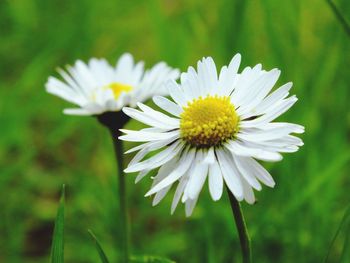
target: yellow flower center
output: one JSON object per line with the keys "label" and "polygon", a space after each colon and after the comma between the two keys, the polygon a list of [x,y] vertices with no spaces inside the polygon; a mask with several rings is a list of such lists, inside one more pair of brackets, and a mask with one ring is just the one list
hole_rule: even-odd
{"label": "yellow flower center", "polygon": [[130,92],[133,88],[132,86],[119,83],[115,82],[113,82],[105,87],[106,89],[108,88],[112,90],[115,98],[117,99],[121,94],[123,92]]}
{"label": "yellow flower center", "polygon": [[204,98],[200,97],[188,103],[180,117],[181,117],[180,124],[181,138],[191,145],[197,147],[206,148],[220,144],[233,137],[238,130],[238,123],[239,119],[236,113],[234,106],[231,102],[229,97],[223,96],[222,97],[216,96],[208,96]]}

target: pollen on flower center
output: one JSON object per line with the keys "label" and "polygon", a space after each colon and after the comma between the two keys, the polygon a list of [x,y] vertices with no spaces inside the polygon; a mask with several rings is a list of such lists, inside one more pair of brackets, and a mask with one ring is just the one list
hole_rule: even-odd
{"label": "pollen on flower center", "polygon": [[206,148],[212,146],[218,145],[233,137],[238,129],[238,123],[239,119],[236,113],[234,106],[230,101],[230,98],[225,96],[220,97],[218,96],[208,96],[204,98],[200,97],[188,103],[180,117],[181,117],[180,124],[180,130],[182,139],[193,146]]}
{"label": "pollen on flower center", "polygon": [[132,86],[115,82],[114,82],[104,87],[112,90],[115,98],[118,98],[121,94],[123,92],[130,92],[133,88]]}

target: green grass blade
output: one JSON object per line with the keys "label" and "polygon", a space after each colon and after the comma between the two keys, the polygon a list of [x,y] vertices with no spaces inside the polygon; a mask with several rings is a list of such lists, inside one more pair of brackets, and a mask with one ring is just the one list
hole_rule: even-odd
{"label": "green grass blade", "polygon": [[149,256],[146,255],[142,256],[132,256],[131,258],[131,262],[134,263],[176,263],[173,261],[162,257],[154,256]]}
{"label": "green grass blade", "polygon": [[332,262],[337,262],[333,259],[335,258],[331,258],[332,251],[335,246],[335,245],[339,240],[341,235],[345,236],[344,240],[344,244],[342,250],[341,256],[339,261],[338,262],[340,263],[348,263],[350,262],[350,258],[348,257],[350,253],[350,244],[349,240],[350,234],[350,206],[349,206],[345,213],[337,231],[330,245],[325,261],[325,263]]}
{"label": "green grass blade", "polygon": [[102,263],[109,263],[108,259],[102,248],[102,247],[96,237],[93,232],[89,229],[88,231],[94,242]]}
{"label": "green grass blade", "polygon": [[65,191],[65,185],[63,185],[62,188],[61,196],[57,213],[53,235],[51,253],[51,262],[54,263],[63,263],[64,261],[64,213]]}

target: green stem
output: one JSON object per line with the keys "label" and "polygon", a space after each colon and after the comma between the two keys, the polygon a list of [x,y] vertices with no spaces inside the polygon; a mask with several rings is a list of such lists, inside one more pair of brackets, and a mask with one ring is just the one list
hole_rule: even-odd
{"label": "green stem", "polygon": [[239,203],[233,195],[229,189],[227,189],[232,211],[234,216],[235,222],[239,236],[242,253],[242,262],[245,263],[251,263],[252,261],[251,247],[251,243],[247,228],[241,207]]}
{"label": "green stem", "polygon": [[125,263],[129,262],[129,250],[128,229],[128,224],[127,203],[126,192],[125,175],[123,171],[123,146],[122,141],[118,140],[116,136],[115,131],[111,131],[114,147],[118,168],[118,177],[119,191],[120,223],[120,227],[122,243],[122,258]]}
{"label": "green stem", "polygon": [[330,0],[326,0],[326,1],[337,19],[342,26],[347,35],[350,37],[350,26],[335,4]]}

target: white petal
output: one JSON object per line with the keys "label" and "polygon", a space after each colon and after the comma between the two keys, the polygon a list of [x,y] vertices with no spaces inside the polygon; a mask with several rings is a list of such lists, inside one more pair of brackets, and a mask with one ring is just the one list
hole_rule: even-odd
{"label": "white petal", "polygon": [[202,188],[206,179],[208,172],[208,164],[203,162],[203,155],[202,151],[198,151],[196,155],[196,157],[194,161],[195,162],[193,171],[190,175],[190,178],[185,190],[185,194],[191,199],[196,199],[194,198],[198,195]]}
{"label": "white petal", "polygon": [[70,73],[80,87],[81,87],[88,92],[92,91],[98,84],[92,73],[88,67],[85,63],[79,60],[75,63],[74,67],[69,67],[67,68]]}
{"label": "white petal", "polygon": [[164,198],[171,188],[171,185],[170,185],[156,193],[153,200],[152,205],[153,206],[155,206],[160,203],[160,201]]}
{"label": "white petal", "polygon": [[187,103],[184,93],[179,85],[173,80],[169,80],[166,84],[168,91],[173,100],[180,106],[182,107],[186,105],[187,105]]}
{"label": "white petal", "polygon": [[244,164],[246,167],[250,167],[250,170],[255,174],[253,175],[261,181],[261,182],[270,187],[274,187],[275,183],[272,177],[265,168],[264,168],[256,161],[252,158],[248,157],[245,157],[240,159],[240,163]]}
{"label": "white petal", "polygon": [[224,145],[232,154],[240,156],[250,157],[250,156],[260,160],[267,161],[271,161],[273,162],[282,160],[283,157],[278,153],[274,152],[270,152],[262,149],[260,147],[259,149],[247,147],[249,146],[243,142],[237,140],[235,141],[230,141],[226,144]]}
{"label": "white petal", "polygon": [[209,165],[209,178],[208,182],[209,186],[209,190],[213,200],[216,201],[220,199],[222,195],[223,191],[223,179],[221,170],[219,165],[217,161],[215,161],[215,162]]}
{"label": "white petal", "polygon": [[215,162],[216,160],[215,156],[214,149],[212,146],[211,148],[209,148],[203,161],[208,164],[211,164]]}
{"label": "white petal", "polygon": [[176,156],[183,146],[182,142],[178,141],[176,141],[171,145],[167,148],[161,152],[146,160],[132,165],[127,167],[124,171],[127,173],[135,172],[140,171],[146,169],[153,169],[158,167],[164,164]]}
{"label": "white petal", "polygon": [[170,124],[171,126],[175,126],[179,127],[179,119],[177,118],[170,117],[158,111],[154,110],[148,106],[142,103],[138,102],[137,104],[138,106],[142,111],[156,119],[161,121],[162,122]]}
{"label": "white petal", "polygon": [[187,72],[182,74],[186,76],[186,80],[188,87],[189,90],[191,91],[193,98],[199,98],[197,97],[201,96],[201,88],[198,81],[198,77],[197,73],[193,67],[189,67]]}
{"label": "white petal", "polygon": [[[169,144],[179,137],[178,136],[177,134],[166,139],[161,140],[160,138],[158,141],[153,141],[141,144],[137,146],[132,148],[125,152],[125,154],[131,153],[142,149],[147,148],[148,151],[152,151],[158,149],[159,149]],[[117,138],[120,139],[120,138],[121,137]]]}
{"label": "white petal", "polygon": [[68,86],[64,83],[57,79],[52,77],[49,77],[48,81],[45,86],[46,86],[46,91],[51,94],[55,95],[69,102],[76,104],[80,106],[87,103],[88,101],[85,96],[82,96],[81,93],[75,91],[75,90]]}
{"label": "white petal", "polygon": [[194,200],[190,199],[187,200],[185,204],[185,212],[187,217],[191,216],[193,212],[193,211],[198,199],[198,198],[197,196]]}
{"label": "white petal", "polygon": [[183,194],[185,187],[186,186],[189,179],[189,176],[183,175],[180,180],[176,190],[174,196],[171,207],[171,214],[173,214],[181,198],[182,193]]}
{"label": "white petal", "polygon": [[290,133],[296,133],[300,134],[305,132],[305,128],[304,126],[292,123],[280,122],[272,122],[274,123],[269,123],[263,126],[262,129],[269,129],[267,130],[278,128],[288,128],[290,129]]}
{"label": "white petal", "polygon": [[92,115],[92,113],[91,113],[85,109],[78,108],[75,108],[71,109],[65,109],[63,110],[64,114],[71,115],[78,115],[83,116]]}
{"label": "white petal", "polygon": [[165,111],[166,111],[175,116],[179,117],[183,110],[182,108],[173,102],[164,97],[160,96],[156,96],[152,98],[154,99],[153,100],[156,105]]}
{"label": "white petal", "polygon": [[129,133],[128,134],[120,136],[119,137],[120,140],[130,141],[139,142],[155,141],[164,140],[174,140],[178,138],[179,136],[179,130],[177,130],[169,132],[162,132],[164,133],[158,132],[150,132],[125,130],[126,129],[121,129],[121,131],[125,132]]}
{"label": "white petal", "polygon": [[[169,171],[170,171],[176,168],[178,159],[176,158],[174,158],[167,163],[165,164],[161,167],[160,168],[157,174],[154,179],[152,186],[154,186],[156,185],[166,177],[169,173]],[[171,185],[170,185],[162,189],[158,192],[156,194],[153,200],[152,205],[154,206],[158,204],[165,196],[170,189],[171,187]]]}
{"label": "white petal", "polygon": [[237,110],[237,114],[241,116],[242,115],[252,111],[254,111],[254,109],[258,104],[262,102],[262,101],[271,90],[277,81],[280,75],[280,71],[276,69],[275,69],[265,74],[258,80],[253,84],[253,87],[250,87],[250,92],[246,94],[246,95],[244,99],[241,103],[241,107]]}
{"label": "white petal", "polygon": [[151,170],[144,170],[140,171],[135,180],[135,183],[137,183],[145,177],[150,171]]}
{"label": "white petal", "polygon": [[247,147],[255,149],[261,149],[266,152],[279,152],[283,153],[296,152],[299,148],[298,146],[289,144],[287,142],[280,139],[276,139],[278,140],[265,141],[261,142],[253,142],[245,141],[244,144]]}
{"label": "white petal", "polygon": [[266,74],[266,72],[261,70],[261,65],[259,64],[254,67],[255,68],[246,67],[239,76],[236,81],[235,84],[234,90],[231,96],[231,100],[232,102],[236,107],[241,105],[245,96],[249,93],[251,88],[254,87],[254,83],[265,74]]}
{"label": "white petal", "polygon": [[95,103],[89,103],[87,104],[82,106],[82,108],[92,113],[92,114],[96,114],[96,115],[101,113],[105,111],[105,110],[102,106]]}
{"label": "white petal", "polygon": [[147,192],[145,196],[148,196],[153,194],[173,183],[186,173],[186,172],[190,166],[195,154],[193,149],[183,153],[178,163],[178,165],[173,171],[169,171],[169,175],[163,180],[152,188],[149,192]]}
{"label": "white petal", "polygon": [[246,164],[248,163],[244,161],[244,157],[235,156],[234,159],[235,163],[243,178],[255,189],[259,191],[262,189],[261,185],[255,177],[251,167]]}
{"label": "white petal", "polygon": [[251,186],[243,179],[241,180],[242,182],[244,194],[244,198],[246,202],[250,204],[254,204],[255,203],[255,199],[254,192]]}
{"label": "white petal", "polygon": [[178,125],[174,125],[169,123],[162,122],[161,120],[158,120],[152,116],[151,116],[148,114],[137,110],[133,108],[125,107],[122,109],[124,113],[130,117],[135,119],[141,122],[151,126],[163,129],[169,129],[174,128],[174,129],[179,127]]}
{"label": "white petal", "polygon": [[206,58],[204,58],[200,61],[198,61],[197,66],[198,83],[201,89],[201,95],[204,96],[205,96],[210,93],[211,88],[213,88],[210,85],[210,81],[206,66],[205,64]]}
{"label": "white petal", "polygon": [[281,115],[294,105],[294,104],[297,100],[298,99],[294,96],[284,100],[280,103],[277,105],[273,105],[274,107],[272,108],[267,112],[263,115],[255,119],[247,121],[241,121],[240,124],[241,127],[247,127],[247,128],[251,127],[255,127],[258,125],[263,125],[275,119]]}
{"label": "white petal", "polygon": [[[57,71],[59,72],[59,73],[67,83],[77,94],[81,94],[82,96],[89,97],[88,95],[88,91],[83,87],[79,86],[75,80],[67,73],[63,70],[59,68]],[[68,69],[72,67],[67,67]]]}
{"label": "white petal", "polygon": [[132,72],[134,64],[134,61],[132,55],[128,53],[124,53],[119,59],[116,66],[116,73],[118,76],[122,76],[124,81],[130,79],[130,76]]}
{"label": "white petal", "polygon": [[221,149],[216,151],[221,170],[226,184],[238,201],[241,201],[243,198],[243,190],[241,182],[239,176],[238,171],[233,163],[232,157],[225,152]]}
{"label": "white petal", "polygon": [[[167,144],[164,143],[168,140],[164,140],[162,141],[150,142],[145,145],[143,145],[143,147],[134,157],[131,161],[130,161],[128,166],[131,166],[136,163],[143,159],[145,155],[152,151],[157,150],[161,148]],[[173,138],[171,141],[171,143],[173,139],[174,140]]]}
{"label": "white petal", "polygon": [[238,52],[232,59],[228,67],[223,67],[220,73],[219,81],[219,85],[221,88],[221,94],[227,96],[231,95],[232,92],[234,88],[235,81],[237,77],[237,72],[239,68],[241,60],[241,56]]}
{"label": "white petal", "polygon": [[287,135],[289,136],[286,136],[282,138],[279,139],[284,141],[282,142],[284,142],[291,145],[302,146],[304,145],[303,141],[299,138],[295,136],[291,135]]}
{"label": "white petal", "polygon": [[243,119],[248,118],[255,115],[260,115],[266,112],[266,111],[271,105],[275,105],[278,101],[282,100],[287,97],[292,86],[292,82],[290,82],[285,84],[272,93],[263,100],[256,108],[256,109],[249,114],[246,114],[240,117]]}
{"label": "white petal", "polygon": [[215,90],[217,91],[217,87],[218,79],[217,71],[215,63],[212,57],[207,57],[204,61],[204,65],[205,65],[208,78],[209,91],[214,89]]}
{"label": "white petal", "polygon": [[290,125],[270,126],[270,128],[269,129],[266,124],[265,128],[267,129],[262,129],[256,130],[252,132],[247,129],[243,128],[241,128],[239,133],[237,134],[237,138],[244,140],[255,142],[266,141],[280,138],[288,135],[291,133],[296,131],[296,132],[300,133],[304,132],[303,127]]}

